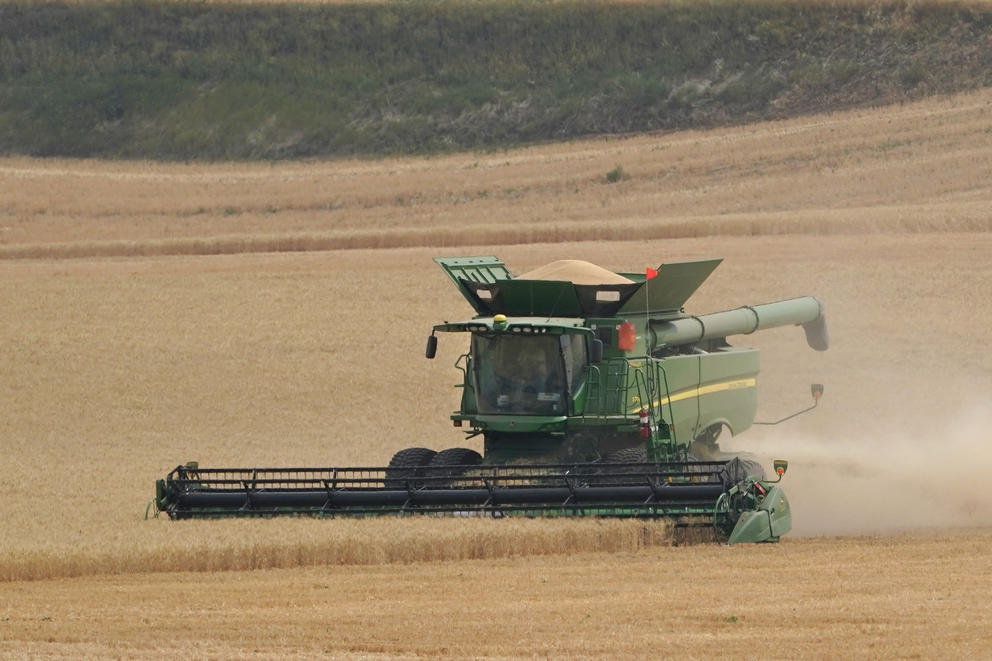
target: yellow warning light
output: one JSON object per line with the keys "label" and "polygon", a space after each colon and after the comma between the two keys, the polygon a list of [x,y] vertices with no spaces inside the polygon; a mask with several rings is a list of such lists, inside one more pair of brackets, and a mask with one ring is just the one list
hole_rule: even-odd
{"label": "yellow warning light", "polygon": [[507,321],[507,317],[503,314],[498,314],[493,317],[493,321],[496,323],[504,323]]}

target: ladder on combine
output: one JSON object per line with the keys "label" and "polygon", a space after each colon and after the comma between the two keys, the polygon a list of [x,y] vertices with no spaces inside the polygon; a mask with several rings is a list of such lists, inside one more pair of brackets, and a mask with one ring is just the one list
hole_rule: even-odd
{"label": "ladder on combine", "polygon": [[[586,387],[588,391],[585,407],[581,416],[584,421],[595,420],[606,420],[611,416],[606,412],[623,411],[623,419],[633,424],[638,423],[642,409],[647,409],[648,418],[652,427],[665,423],[663,412],[665,398],[659,393],[667,391],[667,387],[662,388],[659,378],[641,367],[634,367],[628,358],[606,360],[606,372],[605,383],[601,368],[591,365],[587,373]],[[635,401],[640,402],[640,406],[631,408],[628,404]],[[675,442],[673,428],[671,441]],[[594,412],[590,413],[590,407]]]}

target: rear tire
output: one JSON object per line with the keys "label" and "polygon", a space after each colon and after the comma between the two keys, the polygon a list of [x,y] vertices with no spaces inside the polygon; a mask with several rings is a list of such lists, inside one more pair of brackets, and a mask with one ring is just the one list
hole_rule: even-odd
{"label": "rear tire", "polygon": [[423,467],[429,464],[438,453],[427,448],[416,447],[404,449],[398,452],[392,457],[385,472],[384,486],[388,489],[396,489],[417,488],[421,487],[421,480],[415,479],[423,475]]}
{"label": "rear tire", "polygon": [[707,461],[712,460],[718,460],[721,454],[719,443],[719,439],[725,426],[721,424],[714,424],[702,431],[694,440],[689,449],[689,453],[701,460]]}
{"label": "rear tire", "polygon": [[755,478],[759,480],[766,480],[766,473],[763,466],[757,461],[743,456],[738,456],[739,460],[747,475]]}
{"label": "rear tire", "polygon": [[[726,481],[722,476],[728,472],[725,469],[715,474],[713,464],[714,462],[725,461],[733,458],[721,459],[715,459],[711,457],[701,457],[691,452],[686,455],[686,460],[690,463],[686,467],[686,472],[693,474],[691,481],[702,483],[706,483]],[[703,462],[712,464],[708,467],[693,466],[691,462]]]}
{"label": "rear tire", "polygon": [[738,456],[731,459],[724,470],[723,481],[727,487],[744,481],[748,476],[758,480],[763,480],[767,478],[763,467],[758,461],[742,456]]}

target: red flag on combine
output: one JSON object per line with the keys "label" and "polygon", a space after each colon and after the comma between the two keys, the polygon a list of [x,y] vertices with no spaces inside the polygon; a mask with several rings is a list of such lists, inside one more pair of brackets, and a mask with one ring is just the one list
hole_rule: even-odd
{"label": "red flag on combine", "polygon": [[650,279],[654,278],[659,274],[658,270],[648,267],[646,270],[646,279]]}

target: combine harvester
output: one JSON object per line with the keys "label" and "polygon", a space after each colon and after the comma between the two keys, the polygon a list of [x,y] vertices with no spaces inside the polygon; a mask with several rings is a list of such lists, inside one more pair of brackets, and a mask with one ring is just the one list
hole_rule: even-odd
{"label": "combine harvester", "polygon": [[[697,316],[685,314],[682,305],[722,261],[718,259],[664,264],[643,274],[617,274],[585,262],[560,261],[515,278],[495,256],[435,259],[477,313],[471,320],[436,324],[427,344],[427,358],[435,358],[439,333],[468,334],[469,350],[454,363],[462,374],[460,407],[450,418],[470,438],[482,437],[483,453],[460,447],[439,451],[414,446],[397,452],[385,468],[201,468],[194,462],[178,467],[157,484],[155,506],[173,519],[273,515],[360,516],[391,514],[444,514],[464,516],[593,516],[671,518],[679,525],[712,527],[728,543],[774,541],[791,528],[791,511],[779,483],[788,462],[775,461],[775,480],[767,480],[761,465],[745,456],[721,452],[717,440],[725,427],[735,434],[755,424],[759,351],[731,346],[726,337],[786,325],[802,325],[810,348],[823,351],[828,345],[823,307],[815,297],[805,297]],[[813,385],[813,409],[823,388]]]}

